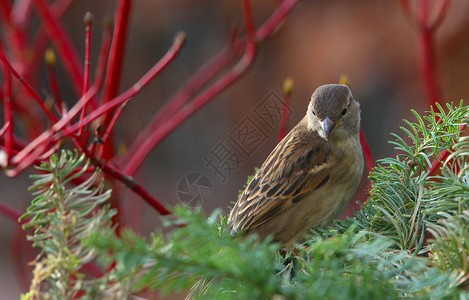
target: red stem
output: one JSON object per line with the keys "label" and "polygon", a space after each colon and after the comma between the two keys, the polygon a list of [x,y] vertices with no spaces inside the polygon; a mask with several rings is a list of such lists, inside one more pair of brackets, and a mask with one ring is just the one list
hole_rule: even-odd
{"label": "red stem", "polygon": [[134,178],[125,173],[121,170],[115,167],[109,163],[102,159],[97,159],[91,155],[91,153],[86,149],[86,145],[78,138],[76,138],[77,145],[81,148],[81,150],[91,161],[95,166],[100,168],[104,172],[109,175],[125,184],[126,186],[137,194],[143,199],[151,206],[157,210],[161,215],[168,215],[172,213],[168,210],[154,197],[141,185],[134,180]]}
{"label": "red stem", "polygon": [[[90,65],[91,47],[92,24],[92,16],[90,12],[86,12],[84,19],[86,31],[85,36],[85,52],[84,69],[83,90],[82,95],[84,95],[88,92],[89,86]],[[85,116],[86,110],[86,105],[84,105],[81,112],[80,118],[80,122],[82,122]],[[83,131],[83,125],[78,131],[78,135],[81,135]]]}
{"label": "red stem", "polygon": [[244,0],[242,1],[243,7],[243,15],[244,15],[246,31],[248,36],[248,40],[251,42],[255,42],[255,29],[252,16],[252,13],[250,0]]}
{"label": "red stem", "polygon": [[445,18],[451,1],[449,0],[445,0],[441,1],[437,1],[438,7],[437,9],[436,7],[436,16],[433,21],[429,24],[429,26],[432,31],[436,31],[437,28],[441,25]]}
{"label": "red stem", "polygon": [[[448,157],[452,153],[447,150],[443,150],[440,154],[437,159],[433,160],[432,165],[429,171],[429,175],[435,175],[435,173],[441,162],[445,162]],[[466,124],[464,124],[460,126],[459,131],[462,132],[467,128]]]}
{"label": "red stem", "polygon": [[[45,27],[41,27],[36,35],[36,39],[34,41],[31,46],[32,50],[35,54],[31,60],[25,68],[24,76],[29,79],[34,78],[36,74],[40,69],[40,65],[43,59],[42,54],[48,45],[49,41],[49,37],[44,28]],[[51,12],[55,19],[59,20],[71,6],[75,0],[60,0],[55,2],[50,6]]]}
{"label": "red stem", "polygon": [[92,275],[95,278],[100,278],[104,276],[105,274],[103,270],[98,267],[94,263],[90,262],[85,264],[81,267],[80,271],[85,271]]}
{"label": "red stem", "polygon": [[404,13],[405,17],[410,20],[412,19],[412,12],[411,7],[409,1],[410,0],[400,0],[400,3]]}
{"label": "red stem", "polygon": [[104,104],[86,116],[82,121],[66,127],[69,122],[79,113],[84,105],[96,94],[98,88],[95,84],[62,118],[49,131],[45,131],[31,142],[16,155],[13,159],[13,164],[17,164],[17,168],[5,171],[8,176],[15,176],[31,163],[47,149],[50,145],[67,136],[74,135],[81,126],[85,126],[95,120],[108,111],[120,105],[134,96],[156,76],[175,58],[182,48],[185,38],[184,34],[180,33],[176,37],[172,46],[159,62],[158,62],[140,79],[128,90],[110,101]]}
{"label": "red stem", "polygon": [[360,140],[364,154],[364,156],[367,168],[369,174],[372,170],[374,165],[374,162],[371,151],[369,147],[369,145],[366,139],[362,129],[360,129]]}
{"label": "red stem", "polygon": [[[183,33],[179,33],[176,37],[172,46],[160,61],[159,61],[146,73],[130,88],[115,98],[104,104],[86,116],[83,122],[82,126],[85,126],[98,118],[105,113],[115,108],[134,97],[144,87],[168,66],[170,62],[172,62],[179,53],[185,41],[185,36]],[[75,124],[65,129],[61,134],[61,136],[67,136],[78,130],[80,124],[75,123]]]}
{"label": "red stem", "polygon": [[[253,60],[256,52],[256,47],[254,43],[248,43],[245,54],[235,66],[224,76],[217,81],[207,90],[191,102],[187,104],[180,110],[169,120],[165,122],[150,136],[141,144],[136,154],[132,157],[124,170],[128,171],[132,174],[143,161],[153,148],[157,146],[160,142],[192,115],[239,78],[244,72]],[[133,166],[132,170],[129,166]]]}
{"label": "red stem", "polygon": [[41,98],[34,90],[30,84],[26,81],[18,73],[12,66],[8,60],[4,51],[3,45],[2,45],[0,41],[0,58],[3,62],[8,68],[13,75],[15,77],[21,82],[26,89],[27,91],[40,106],[46,114],[51,121],[55,122],[58,120],[56,116],[52,114],[46,106]]}
{"label": "red stem", "polygon": [[266,22],[257,30],[256,35],[256,40],[261,41],[265,40],[268,37],[275,32],[277,28],[281,25],[290,11],[300,0],[284,0],[277,8],[272,14]]}
{"label": "red stem", "polygon": [[421,29],[419,36],[420,47],[421,51],[422,61],[422,70],[424,82],[427,93],[427,99],[430,106],[436,102],[442,102],[441,93],[437,79],[437,74],[435,62],[435,58],[433,42],[433,34],[431,30],[427,29]]}
{"label": "red stem", "polygon": [[118,92],[122,72],[123,60],[127,36],[132,0],[120,0],[115,17],[115,26],[109,58],[109,62],[107,71],[108,77],[105,83],[103,95],[104,102],[107,102],[116,97]]}
{"label": "red stem", "polygon": [[[153,118],[139,134],[132,144],[128,152],[126,159],[133,157],[140,147],[143,142],[166,121],[179,110],[197,93],[211,80],[229,64],[236,57],[242,54],[242,50],[245,46],[245,43],[235,43],[232,47],[226,48],[213,57],[212,59],[199,69],[196,73],[192,75],[183,88],[178,91],[157,113]],[[139,165],[126,165],[125,169],[128,174],[134,174]]]}
{"label": "red stem", "polygon": [[[54,56],[46,58],[46,63],[48,79],[50,86],[51,91],[54,98],[54,104],[60,116],[64,114],[66,109],[61,95],[59,86],[56,73],[56,60],[55,55],[52,49],[47,49],[46,56]],[[48,54],[47,50],[50,51]]]}
{"label": "red stem", "polygon": [[[110,51],[108,68],[106,81],[104,85],[103,98],[104,103],[107,103],[113,99],[118,95],[122,71],[128,28],[132,2],[131,0],[120,0],[118,6],[115,18],[115,22],[114,34]],[[113,139],[110,135],[108,142],[103,145],[104,149],[103,157],[110,160],[113,156]],[[110,123],[115,111],[114,109],[110,109],[104,117],[103,126],[106,130],[108,125]]]}
{"label": "red stem", "polygon": [[11,247],[11,257],[15,271],[15,274],[21,290],[26,291],[29,289],[30,284],[31,270],[31,266],[27,263],[34,259],[34,254],[31,254],[32,250],[31,242],[26,240],[26,233],[22,230],[21,226],[18,222],[13,235],[13,239]]}
{"label": "red stem", "polygon": [[13,138],[13,132],[14,128],[13,117],[12,104],[11,106],[12,96],[11,75],[6,65],[3,62],[2,66],[5,82],[5,91],[3,99],[4,106],[5,124],[6,128],[5,149],[6,157],[5,166],[0,160],[0,166],[4,167],[10,165],[11,156],[12,152]]}
{"label": "red stem", "polygon": [[[157,146],[161,141],[188,118],[239,78],[253,61],[257,48],[255,43],[252,39],[246,46],[244,55],[236,65],[222,77],[211,86],[204,92],[197,97],[191,102],[187,104],[174,114],[172,118],[161,124],[159,128],[151,133],[139,146],[127,164],[124,169],[127,173],[132,174],[136,171],[141,164],[153,148]],[[257,41],[262,41],[270,35],[282,22],[288,13],[299,0],[284,0],[272,14],[270,18],[257,30],[255,35]],[[244,17],[249,20],[249,15]]]}
{"label": "red stem", "polygon": [[14,6],[12,8],[11,15],[11,19],[12,25],[13,23],[15,27],[23,29],[27,27],[31,20],[32,0],[19,0],[14,2]]}
{"label": "red stem", "polygon": [[[94,85],[100,89],[102,84],[104,81],[104,76],[106,68],[109,51],[111,45],[112,35],[112,25],[110,20],[105,22],[105,30],[103,34],[102,43],[96,69]],[[93,110],[97,108],[98,107],[93,107]]]}
{"label": "red stem", "polygon": [[[12,177],[18,174],[32,163],[36,159],[44,153],[50,145],[56,143],[61,138],[53,137],[56,133],[64,129],[65,126],[80,112],[82,107],[97,93],[97,89],[94,85],[78,102],[74,107],[70,110],[56,123],[49,130],[45,131],[28,144],[13,158],[12,163],[17,165],[15,169],[10,169],[6,171],[7,175]],[[71,132],[64,136],[72,135],[79,128],[75,128],[75,131]],[[87,123],[82,126],[88,125]]]}
{"label": "red stem", "polygon": [[16,223],[21,216],[22,214],[20,212],[4,203],[0,202],[0,215],[2,215],[10,219]]}
{"label": "red stem", "polygon": [[[439,86],[435,60],[434,34],[436,27],[432,28],[429,20],[430,8],[429,0],[418,0],[417,5],[416,19],[418,24],[419,34],[418,40],[421,53],[421,65],[424,83],[427,93],[427,100],[430,105],[442,101],[442,93]],[[437,19],[442,19],[441,15],[443,12],[442,10]]]}
{"label": "red stem", "polygon": [[78,95],[82,93],[83,87],[83,71],[79,59],[79,55],[77,54],[69,37],[62,25],[53,14],[51,7],[47,4],[46,0],[33,0],[37,8],[38,8],[39,14],[44,24],[49,35],[52,39],[56,48],[62,58],[62,61],[70,76],[73,84]]}
{"label": "red stem", "polygon": [[8,2],[10,1],[0,1],[0,19],[4,21],[5,23],[9,23],[12,21],[10,20],[11,4]]}
{"label": "red stem", "polygon": [[137,194],[162,215],[167,215],[172,213],[168,210],[154,197],[140,184],[135,181],[133,177],[129,176],[125,173],[119,169],[101,160],[96,165],[102,169],[105,173],[110,175],[117,179],[123,183],[129,188]]}
{"label": "red stem", "polygon": [[[111,136],[113,128],[114,128],[125,107],[128,102],[127,100],[126,102],[122,103],[114,114],[107,128],[105,133],[102,137],[102,144],[104,145],[107,141],[110,136]],[[101,147],[99,152],[98,157],[103,157],[105,146]]]}

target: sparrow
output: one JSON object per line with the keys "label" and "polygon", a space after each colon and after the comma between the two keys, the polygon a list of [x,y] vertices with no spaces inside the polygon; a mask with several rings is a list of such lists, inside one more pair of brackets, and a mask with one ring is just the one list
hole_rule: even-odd
{"label": "sparrow", "polygon": [[317,88],[312,95],[305,116],[278,144],[267,158],[241,195],[231,211],[228,221],[228,229],[233,237],[241,232],[247,234],[256,233],[261,239],[271,235],[274,241],[288,248],[301,240],[310,229],[325,227],[342,212],[349,202],[359,184],[363,173],[364,161],[359,135],[360,121],[360,111],[359,104],[354,98],[348,86],[339,84],[327,84]]}

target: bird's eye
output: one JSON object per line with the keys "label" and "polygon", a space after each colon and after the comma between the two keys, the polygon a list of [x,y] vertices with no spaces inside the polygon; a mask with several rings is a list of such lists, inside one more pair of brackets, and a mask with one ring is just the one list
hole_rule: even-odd
{"label": "bird's eye", "polygon": [[342,116],[346,114],[347,110],[347,108],[344,108],[342,112],[341,113]]}

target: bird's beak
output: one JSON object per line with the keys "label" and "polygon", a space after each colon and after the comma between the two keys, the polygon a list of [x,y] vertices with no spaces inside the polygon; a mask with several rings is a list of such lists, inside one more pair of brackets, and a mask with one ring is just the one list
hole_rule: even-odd
{"label": "bird's beak", "polygon": [[332,131],[336,126],[336,122],[334,122],[328,117],[327,117],[322,121],[320,122],[326,141],[328,140],[329,136]]}

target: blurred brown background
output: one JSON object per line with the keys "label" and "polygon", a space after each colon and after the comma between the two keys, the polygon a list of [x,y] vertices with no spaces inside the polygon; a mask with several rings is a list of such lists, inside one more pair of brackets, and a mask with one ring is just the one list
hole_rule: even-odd
{"label": "blurred brown background", "polygon": [[[281,96],[281,86],[285,78],[291,77],[294,81],[289,128],[293,127],[304,115],[310,95],[318,85],[337,82],[342,74],[350,79],[352,91],[362,107],[362,126],[375,160],[394,153],[387,141],[391,139],[390,132],[401,134],[399,127],[403,125],[402,118],[413,120],[410,109],[423,113],[428,107],[419,69],[420,65],[415,27],[404,17],[398,1],[323,1],[303,0],[295,7],[285,23],[273,37],[261,44],[256,61],[239,81],[225,91],[168,137],[148,158],[136,176],[163,204],[174,205],[180,203],[177,193],[179,180],[191,172],[206,177],[212,189],[203,206],[208,213],[219,207],[227,214],[230,202],[236,200],[238,191],[256,166],[260,166],[277,141],[278,127],[270,128],[256,113],[256,109],[277,95]],[[188,41],[180,55],[169,67],[130,102],[116,129],[121,145],[128,145],[162,105],[199,67],[223,47],[232,28],[244,26],[240,1],[208,1],[174,0],[170,1],[134,1],[121,90],[127,89],[163,55],[178,31],[185,31]],[[469,98],[469,1],[453,1],[444,22],[436,34],[436,51],[439,78],[444,95],[444,101],[456,101]],[[89,11],[94,15],[93,62],[94,67],[101,38],[103,16],[113,14],[116,1],[78,0],[63,18],[80,54],[84,52],[84,28],[82,20],[85,12]],[[20,288],[13,273],[11,247],[16,224],[0,215],[0,299],[19,299]],[[131,193],[126,192],[124,216],[127,222],[137,230],[149,233],[158,226],[159,215]],[[23,211],[32,198],[27,189],[31,182],[26,174],[18,178],[10,179],[0,174],[1,201]],[[243,162],[224,178],[214,173],[206,163],[220,144],[227,145]],[[257,148],[247,154],[233,143],[232,134],[248,117],[265,135]],[[275,0],[253,1],[252,8],[256,25],[263,23],[275,7]],[[365,180],[359,194],[353,201],[364,200]],[[70,91],[69,102],[75,101]],[[194,188],[189,193],[198,193]]]}

